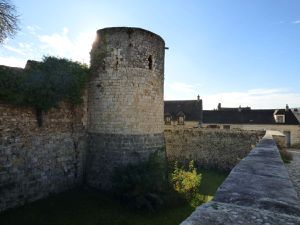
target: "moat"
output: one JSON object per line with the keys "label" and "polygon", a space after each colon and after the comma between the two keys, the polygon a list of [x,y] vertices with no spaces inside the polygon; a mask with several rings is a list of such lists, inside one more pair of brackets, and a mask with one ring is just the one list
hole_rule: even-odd
{"label": "moat", "polygon": [[[0,224],[5,225],[17,225],[21,224],[40,225],[40,224],[47,225],[98,225],[136,225],[140,224],[147,225],[177,225],[191,214],[195,208],[190,206],[187,202],[180,203],[166,209],[165,208],[153,213],[145,212],[138,212],[126,207],[109,195],[90,189],[78,188],[58,194],[15,209],[8,210],[0,215]],[[203,199],[207,200],[211,199],[217,189],[226,178],[228,174],[214,171],[201,170],[202,178],[199,190],[199,193],[203,195]]]}

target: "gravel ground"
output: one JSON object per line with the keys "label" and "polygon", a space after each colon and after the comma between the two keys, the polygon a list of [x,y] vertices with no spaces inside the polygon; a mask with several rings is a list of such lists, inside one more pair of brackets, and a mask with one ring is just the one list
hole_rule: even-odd
{"label": "gravel ground", "polygon": [[286,164],[285,164],[288,171],[290,177],[297,193],[300,200],[300,149],[289,149],[287,150],[293,154],[293,159],[290,163]]}

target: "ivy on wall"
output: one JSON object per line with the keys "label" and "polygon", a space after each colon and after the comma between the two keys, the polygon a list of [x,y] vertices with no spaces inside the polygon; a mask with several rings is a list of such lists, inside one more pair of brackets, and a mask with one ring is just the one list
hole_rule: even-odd
{"label": "ivy on wall", "polygon": [[46,111],[53,107],[57,107],[60,101],[67,101],[74,105],[78,105],[83,101],[82,97],[84,88],[89,75],[89,70],[87,66],[64,58],[48,57],[44,57],[43,62],[30,62],[25,69],[5,67],[6,66],[0,66],[0,101],[14,105],[34,107],[37,112],[37,118],[40,126],[41,124],[41,116],[43,111]]}

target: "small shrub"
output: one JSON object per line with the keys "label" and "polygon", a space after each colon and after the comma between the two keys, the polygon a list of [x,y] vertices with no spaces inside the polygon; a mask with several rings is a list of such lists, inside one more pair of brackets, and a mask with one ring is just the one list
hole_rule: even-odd
{"label": "small shrub", "polygon": [[188,200],[193,207],[200,205],[203,201],[203,196],[199,194],[199,190],[201,182],[201,174],[198,174],[193,161],[190,161],[189,165],[187,170],[178,167],[178,163],[176,162],[174,167],[174,171],[171,174],[171,182],[173,186],[174,190],[183,195],[186,200]]}
{"label": "small shrub", "polygon": [[119,199],[129,207],[142,210],[155,211],[166,203],[166,197],[168,190],[168,176],[166,164],[165,159],[157,153],[153,153],[149,158],[149,160],[135,164],[130,164],[124,167],[116,168],[112,179],[113,191],[118,199]]}

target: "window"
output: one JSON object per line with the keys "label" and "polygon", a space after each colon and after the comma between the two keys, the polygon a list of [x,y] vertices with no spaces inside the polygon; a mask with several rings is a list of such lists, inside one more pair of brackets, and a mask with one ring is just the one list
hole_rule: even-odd
{"label": "window", "polygon": [[148,59],[148,66],[149,70],[152,70],[153,66],[153,60],[151,54]]}
{"label": "window", "polygon": [[178,119],[178,125],[184,125],[184,116],[179,116]]}
{"label": "window", "polygon": [[177,113],[176,118],[177,116],[177,121],[178,125],[184,125],[185,115],[182,111],[181,111]]}
{"label": "window", "polygon": [[279,123],[285,123],[285,116],[283,115],[276,115],[276,122]]}
{"label": "window", "polygon": [[170,116],[166,116],[165,119],[165,124],[167,125],[171,125],[171,117]]}

